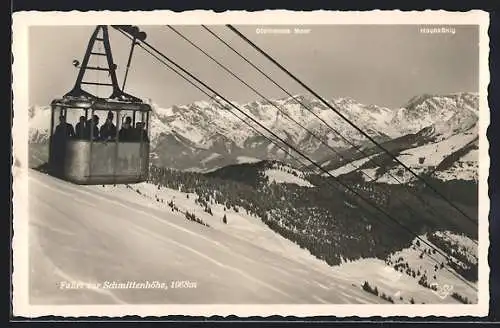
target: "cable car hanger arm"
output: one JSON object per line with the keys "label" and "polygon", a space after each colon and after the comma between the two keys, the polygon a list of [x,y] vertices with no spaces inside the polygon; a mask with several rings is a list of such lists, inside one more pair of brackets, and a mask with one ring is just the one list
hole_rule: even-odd
{"label": "cable car hanger arm", "polygon": [[[120,101],[141,103],[142,100],[125,92],[120,88],[116,74],[117,65],[113,61],[113,59],[109,39],[108,26],[104,25],[98,25],[94,31],[90,39],[73,89],[64,95],[64,98],[83,98],[91,100],[96,100],[100,98],[82,89],[82,85],[100,85],[111,86],[113,91],[109,98]],[[90,81],[84,81],[83,79],[87,70],[91,70],[108,71],[112,83],[102,83]],[[106,56],[107,67],[93,67],[88,65],[91,56]],[[102,42],[104,46],[104,51],[99,53],[92,50],[96,42]],[[102,36],[99,38],[99,32],[102,32]],[[146,36],[140,35],[142,40]]]}

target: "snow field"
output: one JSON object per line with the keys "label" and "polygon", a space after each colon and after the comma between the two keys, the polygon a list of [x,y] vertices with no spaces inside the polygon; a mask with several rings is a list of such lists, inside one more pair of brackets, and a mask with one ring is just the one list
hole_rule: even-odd
{"label": "snow field", "polygon": [[[377,303],[379,299],[341,281],[330,271],[328,266],[306,254],[298,255],[300,248],[274,235],[260,221],[230,214],[225,232],[219,222],[222,211],[214,206],[214,218],[203,217],[212,227],[207,227],[186,220],[179,214],[174,214],[154,200],[149,201],[135,191],[121,185],[113,188],[98,186],[75,186],[36,172],[30,172],[30,270],[32,274],[29,289],[32,304],[103,304],[126,303],[131,304],[150,303],[242,303],[251,304],[274,303]],[[93,283],[107,281],[160,281],[185,280],[197,282],[197,288],[161,290],[115,289],[94,290],[84,289],[67,291],[58,287],[58,282],[64,280]],[[143,184],[140,190],[154,192],[154,187]],[[186,195],[178,196],[177,206],[182,206]]]}

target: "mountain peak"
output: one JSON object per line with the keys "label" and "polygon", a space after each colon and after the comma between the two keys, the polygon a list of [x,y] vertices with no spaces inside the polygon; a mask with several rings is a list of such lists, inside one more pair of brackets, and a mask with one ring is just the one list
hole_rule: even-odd
{"label": "mountain peak", "polygon": [[474,126],[478,118],[479,100],[477,93],[463,92],[440,95],[425,94],[414,97],[402,108],[396,111],[391,123],[392,126],[396,126],[403,134],[414,133],[426,127],[432,127],[435,132],[436,136],[445,137],[459,131],[464,131]]}
{"label": "mountain peak", "polygon": [[458,103],[461,101],[467,101],[467,100],[471,101],[478,100],[479,94],[476,92],[455,92],[457,93],[439,94],[435,94],[425,93],[411,98],[403,107],[408,110],[412,110],[416,108],[424,103],[428,101],[443,99],[448,99],[454,101]]}

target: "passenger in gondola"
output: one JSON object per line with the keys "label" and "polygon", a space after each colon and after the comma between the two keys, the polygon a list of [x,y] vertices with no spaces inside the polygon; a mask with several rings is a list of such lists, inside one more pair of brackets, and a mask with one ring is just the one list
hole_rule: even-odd
{"label": "passenger in gondola", "polygon": [[72,125],[66,122],[66,119],[64,115],[60,115],[59,119],[60,123],[56,127],[52,139],[52,150],[51,152],[52,156],[51,160],[56,174],[60,174],[63,172],[65,159],[66,155],[66,143],[69,138],[74,137],[75,133]]}
{"label": "passenger in gondola", "polygon": [[75,126],[75,137],[78,139],[84,139],[85,137],[85,133],[86,125],[85,116],[80,116],[79,121]]}
{"label": "passenger in gondola", "polygon": [[101,126],[100,131],[100,136],[102,140],[114,140],[116,136],[116,127],[113,123],[113,116],[114,118],[113,112],[109,111],[108,114],[107,118],[104,124]]}
{"label": "passenger in gondola", "polygon": [[90,140],[91,136],[91,132],[92,132],[93,140],[99,140],[99,130],[98,126],[99,122],[99,118],[97,115],[93,115],[93,117],[87,121],[85,129],[85,138]]}
{"label": "passenger in gondola", "polygon": [[119,132],[119,140],[122,141],[132,141],[132,120],[130,116],[125,117],[125,121],[122,125],[122,127]]}
{"label": "passenger in gondola", "polygon": [[137,122],[136,124],[134,136],[134,140],[138,141],[142,141],[146,142],[150,140],[148,140],[147,132],[145,129],[145,124],[142,122]]}
{"label": "passenger in gondola", "polygon": [[54,134],[54,138],[67,139],[74,136],[76,134],[72,125],[66,122],[66,119],[64,115],[60,115],[59,120],[60,122],[56,127]]}

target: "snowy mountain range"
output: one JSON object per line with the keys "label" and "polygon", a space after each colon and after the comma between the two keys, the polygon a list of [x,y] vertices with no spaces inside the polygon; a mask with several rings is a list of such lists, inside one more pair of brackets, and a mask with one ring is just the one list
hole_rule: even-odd
{"label": "snowy mountain range", "polygon": [[[403,135],[381,144],[388,150],[400,161],[417,173],[430,175],[441,180],[461,180],[478,181],[478,98],[476,94],[456,94],[447,96],[423,96],[412,99],[405,107],[397,111],[391,121]],[[378,147],[372,146],[360,152],[356,149],[350,149],[341,156],[329,158],[321,165],[329,169],[331,174],[336,176],[345,175],[357,175],[368,181],[375,181],[387,183],[404,183],[414,181],[415,177],[393,160]]]}
{"label": "snowy mountain range", "polygon": [[[236,115],[242,118],[271,139],[275,138],[230,106],[214,99],[208,101],[200,101],[187,105],[162,108],[150,100],[153,110],[150,133],[152,144],[152,164],[185,170],[208,171],[225,166],[244,162],[270,159],[297,164],[295,160],[291,158],[282,150],[239,119]],[[374,105],[364,105],[350,98],[334,98],[328,102],[377,141],[397,145],[395,152],[406,159],[411,157],[411,161],[438,151],[441,160],[477,140],[477,127],[479,100],[477,93],[458,93],[446,95],[422,95],[412,98],[403,108],[391,109]],[[336,170],[352,160],[361,160],[366,157],[355,150],[350,144],[367,149],[373,157],[378,152],[369,141],[320,101],[311,97],[301,95],[270,101],[256,101],[245,104],[234,104],[260,123],[315,160],[322,162],[325,168]],[[31,107],[30,112],[30,140],[34,143],[46,142],[50,116],[49,107]],[[458,158],[463,164],[451,163],[445,170],[456,170],[460,165],[475,168],[474,149],[470,148],[472,153],[467,152]],[[441,163],[438,159],[425,162],[424,166],[436,166]],[[336,152],[341,152],[348,155],[341,158]],[[305,109],[301,104],[306,105],[314,114]],[[338,133],[348,139],[350,143],[346,142]],[[423,149],[416,149],[426,145],[433,145]],[[302,159],[302,164],[308,164]]]}

